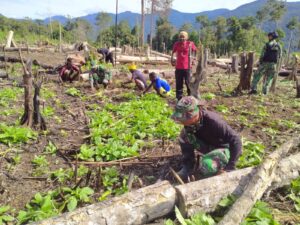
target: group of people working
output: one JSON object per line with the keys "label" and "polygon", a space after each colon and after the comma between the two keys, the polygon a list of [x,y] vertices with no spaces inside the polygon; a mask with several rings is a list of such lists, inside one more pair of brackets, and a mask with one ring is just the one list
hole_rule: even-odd
{"label": "group of people working", "polygon": [[[171,64],[175,67],[176,93],[177,103],[173,114],[171,118],[176,122],[184,126],[179,137],[179,142],[183,156],[182,163],[182,167],[178,174],[185,182],[195,170],[200,171],[203,177],[210,176],[224,172],[234,170],[239,157],[242,152],[242,143],[239,134],[230,127],[217,113],[207,110],[201,102],[190,94],[189,86],[191,71],[193,64],[193,58],[196,54],[197,49],[194,43],[188,40],[188,33],[184,31],[179,33],[179,40],[174,44],[171,59]],[[276,66],[281,55],[281,49],[276,40],[279,36],[274,32],[268,34],[269,41],[265,46],[261,55],[259,67],[253,78],[250,94],[257,94],[257,84],[264,74],[263,93],[267,95],[268,87],[276,72]],[[128,68],[131,74],[131,79],[123,84],[134,82],[140,91],[148,92],[152,86],[160,96],[165,97],[170,94],[171,88],[167,81],[161,78],[155,73],[149,73],[150,84],[148,86],[144,73],[138,70],[135,64],[131,64]],[[91,85],[96,83],[98,84],[102,83],[105,87],[111,81],[111,73],[100,65],[93,64],[91,71]],[[187,96],[183,96],[183,87],[185,83],[187,91]],[[69,75],[72,80],[73,73],[66,70]],[[73,71],[78,71],[77,67],[72,67]],[[103,74],[100,80],[98,74]]]}

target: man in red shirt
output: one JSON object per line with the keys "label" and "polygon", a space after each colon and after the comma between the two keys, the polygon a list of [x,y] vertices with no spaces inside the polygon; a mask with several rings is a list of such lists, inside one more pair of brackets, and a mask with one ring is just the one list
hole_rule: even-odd
{"label": "man in red shirt", "polygon": [[[175,72],[176,86],[176,97],[178,101],[182,98],[183,94],[183,83],[185,83],[187,88],[187,94],[190,95],[189,82],[190,78],[191,64],[192,64],[190,55],[191,56],[196,54],[197,49],[195,45],[192,41],[188,41],[188,33],[182,30],[179,34],[179,41],[178,41],[174,44],[172,54],[171,61],[172,65],[176,68]],[[174,53],[176,53],[176,60],[174,60]]]}

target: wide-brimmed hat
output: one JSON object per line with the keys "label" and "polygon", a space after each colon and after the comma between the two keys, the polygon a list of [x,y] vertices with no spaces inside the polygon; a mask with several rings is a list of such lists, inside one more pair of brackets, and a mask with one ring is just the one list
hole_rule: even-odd
{"label": "wide-brimmed hat", "polygon": [[194,97],[192,96],[185,96],[187,97],[183,97],[180,101],[179,100],[175,108],[175,110],[172,116],[171,117],[174,121],[179,122],[184,122],[194,117],[199,114],[199,109],[200,101]]}

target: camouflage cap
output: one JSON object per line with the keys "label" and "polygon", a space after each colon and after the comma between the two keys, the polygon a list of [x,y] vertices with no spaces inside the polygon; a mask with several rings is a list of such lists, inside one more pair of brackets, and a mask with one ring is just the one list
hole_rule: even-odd
{"label": "camouflage cap", "polygon": [[192,118],[198,114],[199,112],[199,107],[200,103],[195,97],[191,96],[186,96],[188,97],[184,97],[179,101],[178,102],[175,108],[175,111],[171,117],[174,121],[179,122],[183,122],[188,120]]}

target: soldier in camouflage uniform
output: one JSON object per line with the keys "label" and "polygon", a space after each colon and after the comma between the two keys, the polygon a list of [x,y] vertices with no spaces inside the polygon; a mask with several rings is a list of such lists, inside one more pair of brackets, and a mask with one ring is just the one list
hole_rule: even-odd
{"label": "soldier in camouflage uniform", "polygon": [[268,90],[268,87],[275,75],[278,61],[281,57],[281,48],[279,44],[276,40],[278,36],[276,32],[273,32],[268,34],[269,42],[265,45],[261,54],[259,62],[260,62],[260,65],[258,69],[254,75],[253,78],[251,86],[251,90],[248,94],[257,94],[257,85],[261,78],[264,76],[263,85],[263,94],[267,94]]}
{"label": "soldier in camouflage uniform", "polygon": [[[192,96],[184,97],[177,103],[172,119],[178,123],[184,125],[179,138],[179,142],[181,147],[183,158],[183,167],[178,173],[185,182],[188,177],[193,171],[194,168],[199,168],[202,175],[206,177],[214,175],[223,170],[227,171],[234,170],[236,162],[242,150],[242,145],[241,140],[238,134],[222,119],[216,113],[206,110],[200,105],[198,100]],[[199,165],[195,165],[195,154],[194,149],[200,152],[202,156],[199,161]]]}
{"label": "soldier in camouflage uniform", "polygon": [[111,72],[106,69],[104,65],[98,65],[94,62],[92,62],[91,65],[91,70],[89,74],[90,84],[91,84],[91,88],[94,89],[94,87],[98,87],[100,85],[98,84],[103,84],[103,85],[105,89],[110,82],[111,82],[112,76]]}

